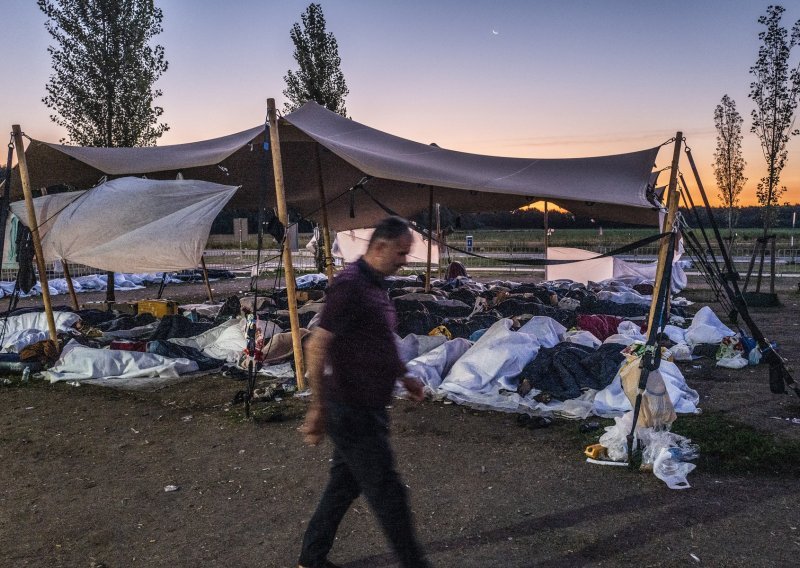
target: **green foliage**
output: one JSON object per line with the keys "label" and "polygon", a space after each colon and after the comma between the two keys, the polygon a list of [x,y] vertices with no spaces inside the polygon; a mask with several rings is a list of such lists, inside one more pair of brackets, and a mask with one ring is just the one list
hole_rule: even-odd
{"label": "green foliage", "polygon": [[284,78],[288,88],[282,92],[290,100],[285,105],[285,111],[290,112],[300,107],[307,101],[313,101],[338,114],[346,117],[345,98],[349,92],[340,66],[341,62],[338,52],[338,44],[333,34],[326,32],[326,22],[320,5],[312,3],[301,16],[302,26],[295,22],[289,34],[295,46],[294,57],[300,68],[296,71],[289,70]]}
{"label": "green foliage", "polygon": [[50,116],[53,121],[67,130],[70,143],[87,146],[108,147],[151,146],[170,127],[157,121],[164,111],[152,102],[163,93],[152,87],[168,66],[162,45],[151,47],[150,42],[161,31],[162,13],[151,0],[38,0],[38,5],[47,18],[45,26],[56,43],[47,49],[52,58],[53,72],[46,86],[47,96],[41,100],[56,113]]}
{"label": "green foliage", "polygon": [[734,211],[739,201],[739,197],[747,180],[744,176],[744,168],[746,164],[743,158],[741,149],[742,137],[741,128],[743,120],[736,108],[736,102],[726,94],[714,110],[714,120],[717,133],[717,142],[713,167],[716,181],[721,201],[728,210],[728,224],[729,236],[733,234],[734,216]]}
{"label": "green foliage", "polygon": [[781,440],[727,417],[723,413],[716,412],[693,416],[682,416],[673,424],[672,431],[689,438],[700,447],[700,456],[697,461],[698,471],[704,471],[708,473],[723,473],[757,475],[800,475],[800,443],[789,440]]}
{"label": "green foliage", "polygon": [[800,41],[800,21],[796,22],[789,33],[781,24],[781,17],[785,9],[780,6],[768,6],[766,15],[759,17],[758,23],[767,28],[757,35],[761,42],[756,63],[749,69],[755,80],[751,81],[749,97],[756,103],[751,115],[753,120],[751,131],[758,136],[767,167],[767,173],[758,183],[756,194],[759,201],[764,207],[764,229],[765,235],[772,223],[772,209],[786,189],[778,183],[787,159],[787,144],[790,136],[799,133],[793,127],[798,95],[800,91],[800,64],[792,68],[789,63],[792,50]]}

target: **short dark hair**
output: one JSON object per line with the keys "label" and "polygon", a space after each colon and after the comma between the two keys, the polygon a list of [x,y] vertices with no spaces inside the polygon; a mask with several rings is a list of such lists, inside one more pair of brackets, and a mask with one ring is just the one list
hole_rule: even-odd
{"label": "short dark hair", "polygon": [[410,227],[408,221],[398,216],[392,216],[384,219],[376,226],[374,231],[371,236],[369,243],[368,248],[372,246],[377,240],[383,240],[392,241],[410,233]]}

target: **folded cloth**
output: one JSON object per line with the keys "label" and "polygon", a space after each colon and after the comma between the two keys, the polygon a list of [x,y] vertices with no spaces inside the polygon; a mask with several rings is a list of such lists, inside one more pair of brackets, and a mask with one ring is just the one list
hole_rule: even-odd
{"label": "folded cloth", "polygon": [[611,315],[589,314],[582,314],[577,316],[577,327],[583,330],[588,331],[600,340],[603,341],[612,335],[617,333],[619,324],[623,321],[622,317]]}

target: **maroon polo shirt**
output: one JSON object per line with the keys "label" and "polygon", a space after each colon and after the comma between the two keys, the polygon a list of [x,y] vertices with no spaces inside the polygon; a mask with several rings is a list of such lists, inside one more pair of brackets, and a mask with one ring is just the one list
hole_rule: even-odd
{"label": "maroon polo shirt", "polygon": [[379,408],[390,404],[395,381],[406,373],[406,369],[399,356],[394,335],[397,323],[394,305],[388,295],[383,276],[371,268],[363,259],[359,259],[336,276],[333,282],[327,289],[319,326],[334,335],[328,353],[328,360],[332,368],[332,376],[325,378],[325,396],[336,402],[356,406]]}

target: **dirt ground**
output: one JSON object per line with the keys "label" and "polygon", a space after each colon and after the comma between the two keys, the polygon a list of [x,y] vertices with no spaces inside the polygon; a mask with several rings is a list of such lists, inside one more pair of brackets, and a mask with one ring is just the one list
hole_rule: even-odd
{"label": "dirt ground", "polygon": [[[269,419],[244,420],[241,406],[230,404],[243,382],[213,374],[150,392],[126,392],[100,387],[14,383],[0,388],[0,566],[73,567],[295,567],[300,539],[326,479],[331,443],[306,448],[296,431],[305,403],[296,399],[272,405]],[[700,467],[688,476],[692,489],[674,492],[651,474],[587,464],[581,454],[588,437],[578,433],[579,423],[558,419],[550,428],[531,430],[518,427],[513,415],[472,410],[451,404],[397,402],[392,409],[394,445],[399,469],[409,488],[418,531],[434,567],[629,566],[796,566],[800,548],[800,463],[778,475],[738,473],[724,474]],[[702,365],[682,365],[689,384],[701,393],[702,419],[722,414],[784,441],[800,441],[800,426],[783,418],[800,418],[800,398],[769,394],[765,365],[733,371]],[[364,501],[359,499],[344,520],[330,560],[349,568],[395,567],[382,534]],[[753,310],[755,316],[791,360],[799,357],[800,296],[787,289],[780,294],[783,307]],[[202,299],[203,285],[168,286],[165,296],[185,301]],[[218,297],[247,289],[247,279],[213,284]],[[156,288],[116,294],[118,299],[154,297]],[[85,294],[80,300],[103,299],[104,294]],[[53,303],[68,303],[65,296],[57,296]]]}

